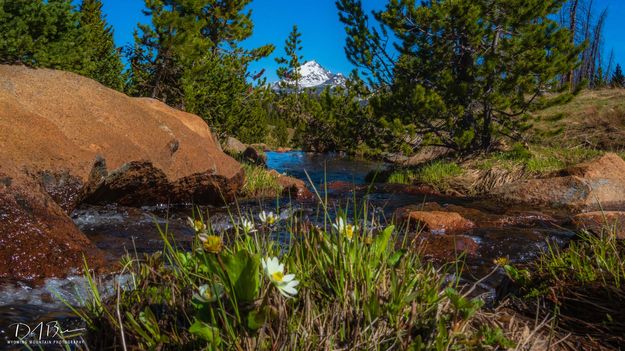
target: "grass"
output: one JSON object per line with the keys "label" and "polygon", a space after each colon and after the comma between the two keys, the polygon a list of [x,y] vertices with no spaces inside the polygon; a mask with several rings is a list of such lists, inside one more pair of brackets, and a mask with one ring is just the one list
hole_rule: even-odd
{"label": "grass", "polygon": [[527,148],[520,144],[515,144],[509,151],[493,153],[479,159],[475,162],[476,169],[487,170],[496,167],[502,168],[508,170],[521,169],[532,175],[543,175],[557,171],[592,159],[604,153],[602,151],[580,147],[572,148],[562,148],[533,145]]}
{"label": "grass", "polygon": [[529,131],[532,136],[531,142],[535,144],[563,148],[585,147],[592,149],[599,149],[611,151],[622,151],[625,147],[625,132],[625,89],[605,89],[603,90],[584,90],[567,103],[543,109],[534,113],[533,130]]}
{"label": "grass", "polygon": [[553,313],[557,314],[559,328],[568,333],[590,337],[603,346],[612,347],[625,344],[625,242],[616,239],[612,228],[606,227],[599,236],[584,231],[564,249],[550,244],[547,251],[534,263],[525,269],[505,265],[505,270],[519,287],[519,293],[522,298],[517,304],[517,308],[530,315],[538,311],[542,314]]}
{"label": "grass", "polygon": [[456,162],[440,161],[435,161],[424,166],[418,169],[399,169],[392,172],[388,177],[386,183],[407,184],[418,182],[440,188],[445,188],[449,186],[449,181],[455,177],[462,175],[463,170]]}
{"label": "grass", "polygon": [[399,168],[382,175],[380,178],[388,183],[403,184],[413,184],[417,183],[428,185],[439,191],[454,194],[464,194],[470,196],[476,196],[487,194],[494,189],[520,180],[546,176],[602,155],[604,151],[580,147],[568,148],[533,145],[527,147],[517,142],[508,150],[473,156],[472,158],[454,161],[450,160],[439,160],[428,163],[418,168]]}
{"label": "grass", "polygon": [[610,228],[606,228],[600,236],[586,232],[580,232],[578,240],[573,240],[565,250],[560,249],[550,244],[548,252],[539,259],[536,264],[536,271],[540,279],[550,281],[549,285],[556,286],[562,283],[572,282],[579,285],[597,284],[603,286],[613,286],[617,288],[625,288],[625,242],[617,239]]}
{"label": "grass", "polygon": [[[286,248],[272,240],[278,225],[255,221],[251,215],[244,216],[248,221],[231,219],[236,225],[231,232],[217,233],[212,231],[208,214],[192,222],[196,232],[196,241],[189,252],[178,248],[166,228],[160,228],[165,250],[155,255],[126,257],[122,262],[123,274],[130,277],[130,285],[119,289],[116,296],[106,299],[95,293],[85,309],[78,311],[90,327],[87,339],[90,349],[271,350],[328,350],[347,349],[370,350],[406,349],[415,350],[447,350],[451,349],[482,350],[514,348],[516,343],[506,337],[506,332],[489,319],[481,318],[483,302],[460,293],[456,280],[447,275],[445,267],[437,268],[423,260],[410,242],[392,225],[384,226],[367,217],[365,205],[350,221],[340,211],[332,225],[328,213],[322,213],[328,220],[324,226],[308,225],[299,218],[281,219],[289,234],[289,244]],[[295,293],[283,294],[286,285],[278,281],[288,277],[282,274],[293,274],[299,284]],[[264,268],[263,261],[274,256],[283,265],[284,271],[275,272]]]}
{"label": "grass", "polygon": [[266,168],[259,166],[247,164],[243,164],[245,175],[245,180],[240,195],[245,198],[260,197],[274,197],[281,194],[283,190],[282,186],[279,183],[276,175],[269,172]]}

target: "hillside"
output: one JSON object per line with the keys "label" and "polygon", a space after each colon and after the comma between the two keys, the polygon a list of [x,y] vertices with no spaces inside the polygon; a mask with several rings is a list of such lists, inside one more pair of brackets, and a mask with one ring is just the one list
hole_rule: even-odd
{"label": "hillside", "polygon": [[625,89],[605,89],[603,90],[592,90],[583,91],[566,104],[554,106],[535,113],[534,133],[532,137],[531,142],[549,146],[566,147],[576,147],[581,146],[587,148],[614,151],[625,151]]}

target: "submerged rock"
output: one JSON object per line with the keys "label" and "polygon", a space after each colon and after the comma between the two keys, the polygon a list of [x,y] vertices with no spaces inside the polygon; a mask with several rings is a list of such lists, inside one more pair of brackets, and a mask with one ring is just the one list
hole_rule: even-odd
{"label": "submerged rock", "polygon": [[625,161],[613,153],[608,153],[598,158],[578,165],[565,170],[556,175],[544,178],[525,180],[493,190],[493,197],[506,202],[533,204],[554,207],[564,207],[571,210],[597,210],[601,208],[608,209],[625,209]]}
{"label": "submerged rock", "polygon": [[434,210],[430,211],[424,210],[416,206],[408,206],[397,210],[395,215],[399,223],[416,226],[426,231],[438,233],[460,232],[469,230],[473,228],[475,224],[458,213],[447,211],[438,211]]}
{"label": "submerged rock", "polygon": [[574,216],[572,220],[574,225],[579,229],[586,230],[597,235],[615,235],[617,239],[625,240],[625,211],[597,211],[595,212],[582,213]]}
{"label": "submerged rock", "polygon": [[243,171],[238,162],[221,152],[208,126],[197,116],[176,110],[156,100],[143,98],[131,98],[87,78],[71,73],[52,70],[0,65],[0,243],[0,278],[35,279],[52,275],[59,276],[83,266],[82,257],[83,252],[92,268],[99,265],[101,255],[90,242],[74,225],[67,215],[80,203],[120,203],[133,206],[160,203],[192,202],[199,204],[220,204],[233,198],[243,181]]}
{"label": "submerged rock", "polygon": [[458,259],[458,257],[462,254],[473,256],[478,253],[479,245],[473,238],[465,235],[437,235],[427,234],[418,237],[418,246],[425,256],[441,262],[450,262]]}

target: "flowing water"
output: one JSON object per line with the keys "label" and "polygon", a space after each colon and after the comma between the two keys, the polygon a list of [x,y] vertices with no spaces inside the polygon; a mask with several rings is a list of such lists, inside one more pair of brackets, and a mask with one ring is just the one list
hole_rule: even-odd
{"label": "flowing water", "polygon": [[[413,186],[387,185],[371,185],[366,182],[366,177],[370,172],[382,170],[387,166],[383,163],[354,159],[335,154],[325,155],[296,152],[282,153],[268,152],[268,167],[311,183],[311,189],[327,200],[332,208],[348,208],[348,212],[353,211],[353,202],[367,202],[370,213],[381,222],[392,217],[393,212],[402,206],[434,203],[444,206],[455,206],[477,214],[478,226],[464,234],[479,244],[477,252],[466,259],[468,280],[477,279],[492,271],[494,258],[505,256],[515,263],[529,262],[547,247],[547,241],[562,245],[568,241],[572,232],[559,226],[567,215],[546,209],[504,208],[491,201],[449,197],[431,194]],[[185,221],[194,209],[189,205],[162,205],[134,208],[110,205],[106,206],[83,206],[74,211],[72,218],[81,230],[105,252],[112,264],[125,254],[151,253],[162,249],[162,240],[157,225],[174,234],[177,242],[184,247],[192,242],[194,234]],[[10,338],[9,324],[18,322],[31,324],[43,321],[62,320],[70,324],[80,324],[60,300],[65,300],[73,304],[80,304],[80,296],[86,297],[87,285],[82,277],[71,277],[64,279],[48,279],[43,285],[33,286],[18,282],[6,282],[0,286],[0,337]],[[318,201],[291,201],[287,199],[266,199],[242,202],[237,208],[215,207],[202,207],[202,212],[210,214],[212,226],[217,231],[224,231],[233,227],[231,213],[243,213],[249,216],[264,210],[277,211],[284,219],[295,213],[315,223],[320,222]],[[492,292],[502,278],[502,274],[494,274],[482,284],[483,291]],[[512,220],[510,225],[492,224],[505,217]],[[283,232],[278,235],[277,240],[287,240],[289,233]],[[114,285],[109,279],[108,287]]]}

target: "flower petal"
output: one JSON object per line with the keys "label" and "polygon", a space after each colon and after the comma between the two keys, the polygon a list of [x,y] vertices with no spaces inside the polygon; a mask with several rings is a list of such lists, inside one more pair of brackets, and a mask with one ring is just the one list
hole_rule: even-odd
{"label": "flower petal", "polygon": [[293,280],[289,282],[285,285],[291,287],[295,287],[299,285],[300,282],[297,280]]}
{"label": "flower petal", "polygon": [[297,290],[293,287],[289,286],[284,286],[279,290],[291,296],[293,296],[297,294]]}

